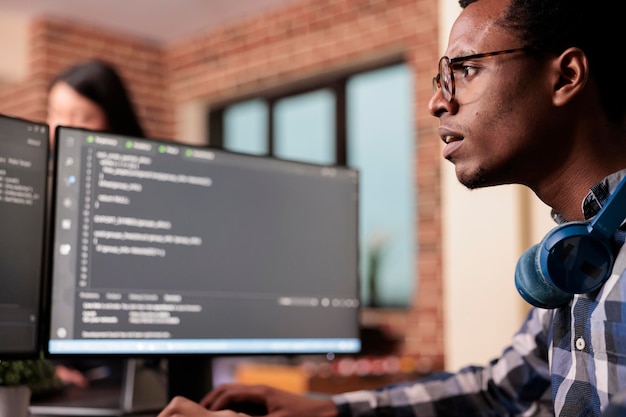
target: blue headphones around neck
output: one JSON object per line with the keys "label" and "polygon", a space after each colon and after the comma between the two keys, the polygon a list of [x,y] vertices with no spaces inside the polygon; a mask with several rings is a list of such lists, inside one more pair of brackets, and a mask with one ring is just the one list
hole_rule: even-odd
{"label": "blue headphones around neck", "polygon": [[532,305],[543,308],[556,308],[567,304],[574,294],[590,293],[600,288],[610,276],[615,259],[610,240],[626,217],[626,177],[621,180],[615,190],[598,213],[591,221],[566,223],[555,228],[546,235],[539,244],[532,246],[523,253],[517,263],[515,274],[515,285],[521,296]]}

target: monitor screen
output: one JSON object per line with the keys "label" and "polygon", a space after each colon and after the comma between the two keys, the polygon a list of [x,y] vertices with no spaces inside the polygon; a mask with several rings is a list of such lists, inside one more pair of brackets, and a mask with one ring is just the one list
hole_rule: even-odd
{"label": "monitor screen", "polygon": [[48,170],[48,127],[45,125],[0,115],[0,336],[0,359],[16,356],[29,357],[38,355],[40,348],[39,341],[41,325],[40,308],[42,297],[46,200],[46,193]]}
{"label": "monitor screen", "polygon": [[49,355],[133,355],[313,353],[352,353],[360,350],[358,284],[358,173],[352,169],[301,163],[182,144],[60,127],[57,131],[54,187],[50,317],[48,348]]}

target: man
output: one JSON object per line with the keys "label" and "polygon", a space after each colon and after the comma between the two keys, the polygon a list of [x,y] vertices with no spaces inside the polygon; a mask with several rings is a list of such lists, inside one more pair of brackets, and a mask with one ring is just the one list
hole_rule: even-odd
{"label": "man", "polygon": [[[430,112],[440,120],[439,134],[445,145],[442,155],[454,164],[457,179],[469,188],[515,183],[526,185],[551,207],[557,222],[589,220],[596,214],[626,173],[626,135],[624,125],[626,83],[622,76],[626,54],[618,47],[624,37],[621,28],[625,7],[623,2],[613,2],[610,7],[586,0],[460,0],[463,10],[451,30],[448,47],[434,82],[435,92],[429,103]],[[322,399],[305,398],[263,386],[226,385],[208,394],[199,405],[182,398],[174,399],[160,416],[211,416],[232,415],[231,411],[211,412],[242,401],[262,403],[271,416],[291,417],[326,416],[476,416],[545,415],[574,416],[620,415],[624,410],[626,386],[626,251],[624,225],[611,236],[611,248],[618,254],[612,274],[599,290],[573,296],[565,305],[551,309],[534,308],[501,357],[484,367],[468,367],[455,374],[440,373],[419,381],[368,391],[360,391]]]}

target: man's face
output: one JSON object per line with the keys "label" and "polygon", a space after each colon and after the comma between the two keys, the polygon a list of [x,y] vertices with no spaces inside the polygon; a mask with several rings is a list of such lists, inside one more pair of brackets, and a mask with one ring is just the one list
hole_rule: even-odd
{"label": "man's face", "polygon": [[[529,184],[535,182],[542,171],[554,162],[549,159],[553,153],[548,148],[550,142],[551,86],[546,80],[545,62],[522,51],[474,59],[453,64],[453,73],[455,81],[455,95],[450,102],[443,97],[440,89],[436,92],[429,104],[430,113],[440,119],[439,133],[444,143],[443,156],[454,164],[458,180],[467,187],[474,188],[509,183]],[[445,55],[451,59],[469,55],[525,47],[522,41],[495,23],[509,1],[505,0],[480,0],[465,8],[452,28],[447,49]]]}

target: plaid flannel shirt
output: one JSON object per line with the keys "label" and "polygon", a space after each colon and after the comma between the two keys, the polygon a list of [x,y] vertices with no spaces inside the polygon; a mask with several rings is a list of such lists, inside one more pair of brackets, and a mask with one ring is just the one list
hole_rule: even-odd
{"label": "plaid flannel shirt", "polygon": [[[532,309],[520,329],[513,337],[512,344],[503,351],[502,356],[483,367],[466,367],[455,373],[438,373],[414,382],[392,385],[369,391],[358,391],[334,396],[333,400],[338,407],[340,416],[378,417],[385,416],[405,417],[448,416],[561,416],[566,417],[598,416],[604,412],[604,416],[626,416],[626,248],[624,242],[626,227],[623,223],[613,238],[618,254],[611,276],[600,290],[593,293],[576,295],[567,306],[556,309]],[[626,173],[623,169],[613,174],[592,188],[583,203],[583,213],[588,220],[595,215]],[[562,222],[558,215],[554,214],[555,221]]]}

